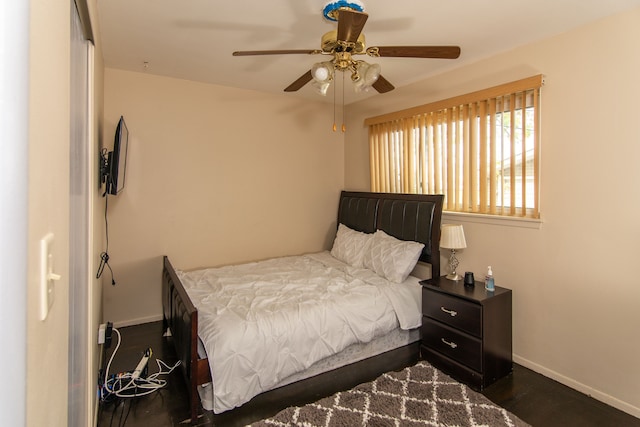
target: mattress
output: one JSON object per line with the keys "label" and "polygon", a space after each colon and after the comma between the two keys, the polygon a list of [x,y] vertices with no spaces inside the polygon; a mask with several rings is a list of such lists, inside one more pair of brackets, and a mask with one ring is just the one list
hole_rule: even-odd
{"label": "mattress", "polygon": [[[307,369],[287,377],[271,389],[271,390],[281,387],[351,364],[410,344],[416,342],[420,339],[420,332],[419,328],[408,330],[398,328],[383,336],[377,338],[367,343],[357,343],[350,346],[335,355],[328,357],[314,364]],[[213,411],[213,384],[209,382],[198,387],[198,391],[201,403],[204,409],[209,411]],[[207,357],[203,346],[200,342],[199,349],[199,354],[201,358]]]}
{"label": "mattress", "polygon": [[367,269],[351,267],[332,257],[329,252],[287,257],[240,265],[178,273],[192,301],[198,310],[199,335],[206,349],[214,385],[213,411],[219,413],[241,405],[260,393],[297,380],[296,375],[353,345],[365,345],[398,329],[408,331],[419,327],[421,321],[419,280],[413,276],[402,283],[390,282]]}

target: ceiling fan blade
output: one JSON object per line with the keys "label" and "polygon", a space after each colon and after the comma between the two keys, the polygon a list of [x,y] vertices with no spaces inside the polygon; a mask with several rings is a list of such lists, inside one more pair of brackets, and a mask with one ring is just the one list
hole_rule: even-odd
{"label": "ceiling fan blade", "polygon": [[380,93],[386,93],[396,88],[387,80],[381,75],[380,75],[376,81],[372,86],[374,89]]}
{"label": "ceiling fan blade", "polygon": [[292,92],[296,91],[300,89],[305,85],[313,79],[312,75],[311,70],[309,70],[286,88],[283,90],[286,92]]}
{"label": "ceiling fan blade", "polygon": [[[378,47],[372,47],[367,49],[367,53],[372,52],[370,56],[392,57],[432,58],[455,59],[459,57],[461,51],[458,46],[382,46]],[[372,53],[377,51],[377,53]]]}
{"label": "ceiling fan blade", "polygon": [[265,55],[270,55],[293,54],[317,54],[322,52],[318,50],[302,49],[297,50],[275,50],[253,51],[239,51],[233,52],[232,56],[244,56]]}
{"label": "ceiling fan blade", "polygon": [[368,18],[367,13],[354,11],[347,9],[341,9],[338,13],[338,21],[337,40],[355,43],[360,35]]}

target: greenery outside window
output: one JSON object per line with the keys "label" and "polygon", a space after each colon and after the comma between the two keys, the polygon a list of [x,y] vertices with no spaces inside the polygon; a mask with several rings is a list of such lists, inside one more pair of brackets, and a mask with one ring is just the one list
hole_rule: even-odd
{"label": "greenery outside window", "polygon": [[385,115],[367,119],[365,123],[369,128],[371,179],[371,191],[406,193],[445,194],[445,211],[533,218],[539,218],[539,166],[540,90],[543,83],[542,74],[469,94]]}

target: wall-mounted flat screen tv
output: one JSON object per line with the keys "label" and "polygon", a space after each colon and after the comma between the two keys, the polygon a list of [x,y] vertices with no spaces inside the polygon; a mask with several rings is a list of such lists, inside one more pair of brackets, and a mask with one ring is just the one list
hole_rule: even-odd
{"label": "wall-mounted flat screen tv", "polygon": [[106,190],[105,194],[115,195],[119,193],[124,189],[126,176],[129,132],[123,117],[121,115],[116,130],[114,140],[113,151],[108,153],[106,161],[104,181],[106,184]]}

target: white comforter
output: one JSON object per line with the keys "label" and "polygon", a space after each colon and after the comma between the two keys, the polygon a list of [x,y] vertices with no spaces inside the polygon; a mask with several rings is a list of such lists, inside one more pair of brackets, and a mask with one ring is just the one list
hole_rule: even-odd
{"label": "white comforter", "polygon": [[396,328],[410,329],[420,327],[420,288],[418,279],[411,277],[403,284],[392,283],[368,270],[351,267],[332,257],[329,252],[301,256],[278,258],[255,263],[178,273],[198,312],[199,335],[206,349],[214,385],[214,412],[219,413],[241,405],[256,395],[271,388],[285,378],[357,342],[367,342]]}

